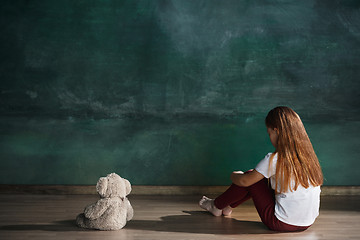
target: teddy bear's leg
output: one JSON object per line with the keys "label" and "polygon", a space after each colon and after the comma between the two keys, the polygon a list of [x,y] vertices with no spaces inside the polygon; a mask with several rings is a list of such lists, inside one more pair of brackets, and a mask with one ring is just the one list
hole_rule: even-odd
{"label": "teddy bear's leg", "polygon": [[79,214],[76,219],[76,222],[77,226],[81,227],[82,228],[87,228],[86,224],[85,223],[85,216],[82,212],[82,214]]}

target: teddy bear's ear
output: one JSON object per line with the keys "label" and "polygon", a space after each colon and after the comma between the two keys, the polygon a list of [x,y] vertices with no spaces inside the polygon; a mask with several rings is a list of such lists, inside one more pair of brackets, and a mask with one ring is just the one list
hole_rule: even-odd
{"label": "teddy bear's ear", "polygon": [[108,180],[106,177],[101,177],[98,181],[96,187],[96,189],[100,196],[104,197],[106,193],[107,190]]}
{"label": "teddy bear's ear", "polygon": [[126,188],[126,195],[129,195],[132,189],[131,186],[130,182],[126,179],[124,179]]}

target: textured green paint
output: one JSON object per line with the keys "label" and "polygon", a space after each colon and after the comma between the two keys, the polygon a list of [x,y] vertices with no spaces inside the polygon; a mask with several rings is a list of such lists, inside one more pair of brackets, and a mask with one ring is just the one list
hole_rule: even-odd
{"label": "textured green paint", "polygon": [[140,1],[124,0],[5,0],[0,3],[0,125],[0,184],[94,184],[99,177],[114,171],[130,179],[133,184],[170,185],[221,185],[229,183],[229,174],[233,169],[246,170],[253,167],[272,147],[267,138],[264,120],[267,111],[278,105],[292,106],[303,118],[323,167],[327,185],[359,185],[357,159],[360,154],[359,124],[360,120],[360,62],[359,1],[324,1],[306,0],[302,1],[212,0],[144,0]]}
{"label": "textured green paint", "polygon": [[[244,170],[254,168],[264,155],[272,150],[263,121],[262,115],[250,118],[218,121],[196,120],[170,120],[166,121],[150,120],[67,120],[27,119],[9,118],[1,121],[2,136],[1,143],[2,160],[0,166],[0,182],[10,184],[92,184],[101,176],[114,171],[130,179],[134,184],[169,185],[213,185],[229,183],[229,174],[233,169]],[[306,125],[324,170],[327,184],[336,185],[349,183],[359,185],[360,181],[356,174],[357,152],[360,147],[357,133],[360,128],[360,122],[323,124],[315,123]]]}
{"label": "textured green paint", "polygon": [[[159,121],[87,120],[66,120],[50,121],[42,119],[27,121],[26,127],[21,124],[26,120],[21,120],[17,119],[6,119],[1,125],[3,132],[1,144],[2,148],[1,176],[0,181],[15,184],[31,182],[37,184],[45,183],[52,184],[91,184],[100,176],[112,171],[118,172],[132,180],[133,184],[178,184],[185,185],[226,184],[228,180],[228,174],[232,169],[242,167],[251,168],[267,151],[268,146],[261,141],[266,137],[266,131],[264,126],[258,129],[257,123],[232,123],[210,122],[205,120],[192,122],[174,121]],[[257,157],[253,160],[248,156]],[[243,129],[242,125],[248,126]]]}

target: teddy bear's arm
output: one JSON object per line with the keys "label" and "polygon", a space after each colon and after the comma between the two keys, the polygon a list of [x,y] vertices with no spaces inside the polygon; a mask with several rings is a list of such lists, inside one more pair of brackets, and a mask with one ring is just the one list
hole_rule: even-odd
{"label": "teddy bear's arm", "polygon": [[84,211],[85,217],[92,220],[99,218],[107,209],[109,205],[109,201],[105,199],[101,199],[97,201],[97,202],[86,207]]}
{"label": "teddy bear's arm", "polygon": [[126,198],[125,199],[125,203],[127,210],[127,215],[126,220],[129,221],[133,218],[134,212],[129,200]]}

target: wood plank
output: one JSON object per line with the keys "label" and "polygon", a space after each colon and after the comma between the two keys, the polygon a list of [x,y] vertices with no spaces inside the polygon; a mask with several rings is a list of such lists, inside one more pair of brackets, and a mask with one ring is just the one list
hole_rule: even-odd
{"label": "wood plank", "polygon": [[80,229],[74,223],[75,216],[81,212],[86,205],[99,199],[96,195],[36,195],[24,194],[16,195],[0,194],[0,239],[4,240],[11,239],[91,239],[191,239],[195,240],[204,239],[269,239],[293,239],[298,240],[302,239],[317,240],[359,239],[360,231],[358,226],[360,219],[360,196],[322,196],[320,215],[314,225],[303,233],[278,233],[268,230],[261,222],[251,201],[246,202],[235,209],[231,217],[214,217],[197,206],[200,196],[178,196],[130,195],[130,200],[133,206],[135,213],[134,219],[127,224],[124,229],[117,231],[97,231]]}

